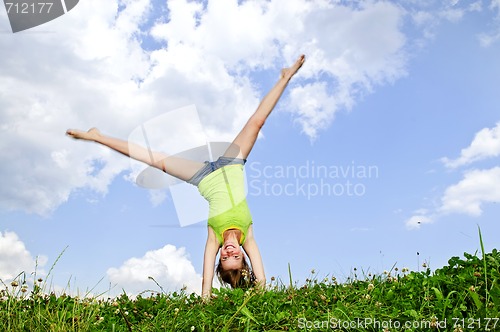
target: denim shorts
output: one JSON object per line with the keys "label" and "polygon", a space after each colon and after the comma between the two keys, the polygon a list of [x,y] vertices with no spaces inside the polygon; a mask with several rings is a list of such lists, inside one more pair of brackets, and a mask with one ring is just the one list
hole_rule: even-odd
{"label": "denim shorts", "polygon": [[221,156],[217,160],[213,162],[205,161],[204,166],[190,179],[186,182],[197,186],[205,177],[213,172],[218,169],[228,165],[233,165],[238,164],[243,165],[246,163],[246,159],[237,158]]}

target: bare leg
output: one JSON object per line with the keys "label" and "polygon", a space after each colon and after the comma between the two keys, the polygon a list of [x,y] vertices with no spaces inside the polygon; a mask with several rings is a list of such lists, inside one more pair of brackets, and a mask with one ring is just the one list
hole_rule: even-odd
{"label": "bare leg", "polygon": [[[305,61],[305,56],[301,55],[294,64],[290,68],[286,68],[281,71],[281,76],[279,80],[263,99],[254,114],[249,119],[243,128],[234,140],[232,145],[226,152],[224,156],[246,159],[253,148],[259,132],[262,127],[283,93],[288,83],[293,76],[298,71]],[[234,152],[235,148],[239,148],[239,152],[236,156]]]}
{"label": "bare leg", "polygon": [[157,168],[171,175],[184,181],[191,179],[196,172],[204,165],[203,163],[169,155],[159,152],[154,152],[139,145],[115,138],[103,135],[98,129],[93,128],[87,131],[83,131],[71,129],[67,130],[67,135],[76,139],[91,141],[104,145],[124,155],[145,163],[149,165]]}

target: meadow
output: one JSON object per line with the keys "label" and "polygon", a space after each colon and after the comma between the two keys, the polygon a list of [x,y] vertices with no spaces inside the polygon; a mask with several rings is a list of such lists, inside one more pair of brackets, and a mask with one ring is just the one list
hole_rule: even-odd
{"label": "meadow", "polygon": [[379,275],[375,275],[354,269],[348,279],[340,282],[334,276],[320,277],[313,271],[308,279],[300,285],[293,282],[291,270],[287,281],[272,278],[266,290],[234,290],[226,289],[214,290],[214,297],[209,301],[205,301],[195,294],[189,294],[182,290],[171,293],[149,291],[134,297],[123,294],[115,298],[105,298],[101,296],[79,298],[45,291],[46,282],[40,278],[32,281],[33,286],[29,288],[24,274],[19,275],[15,280],[8,284],[3,283],[0,293],[0,331],[223,331],[471,331],[500,331],[500,252],[496,249],[486,254],[481,241],[482,252],[449,258],[448,265],[434,271],[425,265],[422,271],[413,271],[395,266]]}

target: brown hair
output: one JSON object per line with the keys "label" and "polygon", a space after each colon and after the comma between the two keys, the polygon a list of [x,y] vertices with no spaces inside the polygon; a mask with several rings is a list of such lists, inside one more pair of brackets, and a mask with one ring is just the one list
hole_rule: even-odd
{"label": "brown hair", "polygon": [[248,263],[244,255],[242,261],[242,266],[240,269],[236,269],[224,270],[221,263],[220,258],[218,264],[216,268],[216,272],[219,280],[222,283],[228,284],[233,288],[249,288],[255,285],[256,280],[255,276]]}

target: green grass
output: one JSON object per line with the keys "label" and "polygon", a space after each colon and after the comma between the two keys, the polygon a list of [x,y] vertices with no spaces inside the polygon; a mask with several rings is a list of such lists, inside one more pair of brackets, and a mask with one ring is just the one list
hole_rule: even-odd
{"label": "green grass", "polygon": [[0,290],[0,331],[328,331],[490,331],[500,330],[500,252],[496,250],[481,255],[464,253],[464,257],[452,257],[446,266],[433,272],[428,268],[418,272],[395,268],[380,275],[364,275],[358,277],[356,269],[346,282],[339,283],[335,277],[319,278],[314,273],[300,286],[273,280],[267,291],[221,289],[214,292],[215,297],[207,304],[199,296],[181,291],[174,293],[150,293],[131,298],[125,294],[113,299],[89,298],[80,298],[63,295],[48,294],[43,290],[46,285],[41,279],[34,280],[34,287],[29,291],[23,274]]}

